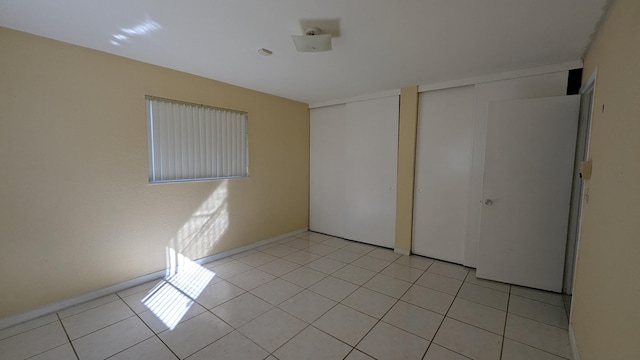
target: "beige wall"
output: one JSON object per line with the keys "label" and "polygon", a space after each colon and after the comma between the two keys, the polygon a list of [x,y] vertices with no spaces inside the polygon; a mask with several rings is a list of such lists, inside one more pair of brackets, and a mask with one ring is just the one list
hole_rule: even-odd
{"label": "beige wall", "polygon": [[405,254],[410,254],[412,243],[414,189],[416,146],[417,123],[418,119],[418,86],[410,86],[401,89],[398,140],[398,171],[397,184],[395,246],[395,251]]}
{"label": "beige wall", "polygon": [[[309,111],[305,104],[59,42],[0,28],[0,271],[0,319],[163,269],[165,265],[165,248],[169,246],[193,259],[232,249],[308,226],[309,140]],[[144,98],[146,94],[249,112],[250,177],[244,179],[149,185],[148,177],[147,131]]]}
{"label": "beige wall", "polygon": [[640,267],[640,123],[640,0],[618,0],[614,4],[595,41],[589,50],[585,59],[585,79],[597,68],[594,109],[589,153],[593,161],[592,179],[588,183],[589,202],[584,207],[574,292],[572,323],[581,360],[602,359],[640,359]]}

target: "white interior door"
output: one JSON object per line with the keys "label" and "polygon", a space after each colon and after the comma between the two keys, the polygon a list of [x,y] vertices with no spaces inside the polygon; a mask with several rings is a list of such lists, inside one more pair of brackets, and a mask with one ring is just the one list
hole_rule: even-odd
{"label": "white interior door", "polygon": [[345,237],[345,217],[346,201],[344,184],[346,180],[345,172],[347,164],[344,158],[346,129],[345,104],[313,109],[310,113],[310,213],[309,226],[311,230],[340,237]]}
{"label": "white interior door", "polygon": [[489,107],[483,188],[484,204],[481,211],[481,217],[477,272],[478,277],[552,291],[561,292],[562,286],[566,242],[580,95],[493,102]]}
{"label": "white interior door", "polygon": [[362,242],[393,248],[395,236],[398,130],[399,96],[394,96],[313,109],[311,113],[310,146],[310,229],[315,231]]}
{"label": "white interior door", "polygon": [[346,129],[344,158],[346,163],[345,199],[347,203],[345,214],[345,237],[349,239],[390,248],[394,248],[395,236],[397,167],[399,105],[399,96],[346,103]]}
{"label": "white interior door", "polygon": [[424,92],[419,95],[418,125],[415,178],[412,246],[412,253],[461,264],[464,263],[467,240],[467,224],[469,209],[469,193],[473,148],[474,124],[475,86],[466,86],[434,91]]}

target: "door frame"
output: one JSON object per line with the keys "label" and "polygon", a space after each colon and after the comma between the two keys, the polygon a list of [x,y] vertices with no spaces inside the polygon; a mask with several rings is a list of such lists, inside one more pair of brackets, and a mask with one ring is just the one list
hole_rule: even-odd
{"label": "door frame", "polygon": [[[576,192],[572,191],[571,206],[571,214],[569,222],[565,260],[565,269],[563,289],[563,293],[572,294],[575,281],[575,276],[577,265],[577,260],[583,211],[585,192],[584,180],[579,180],[580,191]],[[591,106],[586,114],[581,112],[579,116],[579,130],[576,147],[576,161],[575,168],[579,170],[579,163],[589,159],[589,148],[595,97],[595,87],[597,75],[597,67],[581,88],[579,92],[582,97],[587,96],[591,96]]]}

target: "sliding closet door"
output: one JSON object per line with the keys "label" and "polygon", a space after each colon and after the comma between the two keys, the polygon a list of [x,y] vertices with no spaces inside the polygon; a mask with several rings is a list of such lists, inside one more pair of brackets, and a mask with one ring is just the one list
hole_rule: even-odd
{"label": "sliding closet door", "polygon": [[345,197],[346,191],[345,185],[347,164],[345,159],[346,131],[346,109],[345,104],[313,109],[310,113],[310,220],[309,226],[311,230],[344,238],[346,234],[344,225],[347,201]]}
{"label": "sliding closet door", "polygon": [[327,107],[311,109],[310,166],[310,229],[316,231],[362,242],[393,248],[395,233],[399,96],[394,96]]}
{"label": "sliding closet door", "polygon": [[355,102],[346,104],[346,131],[344,156],[346,163],[345,197],[348,202],[345,215],[346,238],[367,243],[393,248],[395,240],[398,129],[399,107],[399,96]]}
{"label": "sliding closet door", "polygon": [[467,238],[467,223],[469,208],[469,197],[474,130],[474,86],[468,86],[421,93],[419,97],[419,109],[414,208],[412,251],[417,254],[462,264],[464,260]]}

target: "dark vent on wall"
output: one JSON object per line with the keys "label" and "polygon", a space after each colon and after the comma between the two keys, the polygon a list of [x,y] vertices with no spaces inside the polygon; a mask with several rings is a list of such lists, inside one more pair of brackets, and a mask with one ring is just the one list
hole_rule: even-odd
{"label": "dark vent on wall", "polygon": [[579,93],[581,86],[581,81],[583,68],[578,68],[580,69],[574,69],[569,71],[568,75],[567,94],[568,95],[572,95],[579,94]]}

